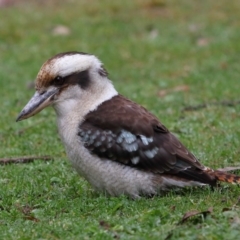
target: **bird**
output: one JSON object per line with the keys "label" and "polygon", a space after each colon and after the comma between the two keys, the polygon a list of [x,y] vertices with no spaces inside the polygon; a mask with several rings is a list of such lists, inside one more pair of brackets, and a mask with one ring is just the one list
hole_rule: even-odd
{"label": "bird", "polygon": [[196,186],[217,186],[219,182],[240,183],[240,176],[212,169],[203,165],[160,121],[157,117],[150,113],[147,109],[118,93],[109,77],[108,73],[103,64],[95,55],[82,52],[72,51],[57,54],[46,61],[40,69],[37,75],[35,85],[36,92],[17,117],[16,121],[24,120],[35,115],[48,106],[52,106],[56,112],[58,131],[67,155],[76,171],[89,182],[95,190],[114,196],[126,195],[134,199],[146,196],[161,195],[172,189]]}

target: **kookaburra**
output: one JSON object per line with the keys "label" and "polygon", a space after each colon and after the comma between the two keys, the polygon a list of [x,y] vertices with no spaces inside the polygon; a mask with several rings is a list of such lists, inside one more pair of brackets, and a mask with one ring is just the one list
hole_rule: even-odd
{"label": "kookaburra", "polygon": [[124,97],[118,93],[109,79],[108,74],[101,62],[96,56],[80,52],[64,52],[56,55],[45,62],[38,73],[36,80],[36,92],[18,116],[17,121],[26,119],[36,114],[49,105],[54,107],[57,117],[57,123],[60,136],[70,160],[77,171],[81,175],[96,189],[114,196],[125,194],[133,198],[137,198],[142,195],[154,195],[176,187],[211,185],[215,186],[218,181],[240,183],[240,177],[211,169],[201,164],[197,159],[156,117],[141,106]]}

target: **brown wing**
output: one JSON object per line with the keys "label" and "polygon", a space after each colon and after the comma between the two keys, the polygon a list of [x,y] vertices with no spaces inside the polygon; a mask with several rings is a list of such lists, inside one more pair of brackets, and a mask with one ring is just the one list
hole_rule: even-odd
{"label": "brown wing", "polygon": [[193,154],[188,151],[173,134],[169,132],[167,128],[159,122],[157,118],[150,113],[144,108],[129,100],[119,95],[101,104],[96,110],[91,112],[86,116],[85,120],[81,125],[78,133],[86,148],[94,154],[103,159],[108,159],[139,169],[146,171],[150,171],[158,174],[170,174],[192,180],[196,180],[202,182],[212,184],[213,180],[209,175],[203,172],[204,166],[200,164]]}

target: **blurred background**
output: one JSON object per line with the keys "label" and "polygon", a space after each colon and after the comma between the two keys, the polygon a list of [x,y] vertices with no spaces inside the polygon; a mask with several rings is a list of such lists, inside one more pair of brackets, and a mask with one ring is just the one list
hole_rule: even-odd
{"label": "blurred background", "polygon": [[[212,0],[194,1],[184,0],[134,0],[130,1],[90,0],[40,0],[36,1],[12,0],[0,0],[0,82],[1,122],[0,136],[3,143],[0,153],[4,156],[11,156],[27,154],[31,151],[39,153],[50,150],[48,146],[41,147],[49,134],[56,137],[55,115],[50,109],[42,112],[39,116],[17,124],[14,121],[19,112],[34,92],[34,80],[43,62],[57,53],[72,50],[91,53],[96,55],[100,58],[119,92],[143,105],[156,114],[167,127],[181,137],[185,143],[203,159],[208,158],[204,152],[210,143],[210,149],[214,148],[220,144],[215,139],[226,134],[227,139],[220,145],[222,150],[224,144],[237,142],[233,148],[237,146],[239,133],[236,126],[239,115],[238,108],[240,80],[239,66],[240,58],[240,2],[236,0],[229,1],[223,0],[216,1]],[[20,142],[17,135],[21,128],[31,129],[20,136],[26,140],[26,147],[21,147],[24,141]],[[227,107],[221,102],[228,102],[231,107]],[[191,106],[197,106],[196,112]],[[203,130],[207,136],[201,135]],[[206,110],[204,103],[209,106]],[[190,107],[190,111],[183,110]],[[37,143],[32,140],[37,139]]]}

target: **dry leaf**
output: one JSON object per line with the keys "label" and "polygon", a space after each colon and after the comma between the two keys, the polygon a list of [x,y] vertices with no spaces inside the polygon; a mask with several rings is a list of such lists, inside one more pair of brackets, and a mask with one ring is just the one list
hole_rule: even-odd
{"label": "dry leaf", "polygon": [[228,65],[226,62],[222,62],[220,65],[221,69],[227,69]]}
{"label": "dry leaf", "polygon": [[152,29],[149,33],[149,39],[153,40],[154,39],[158,37],[159,33],[157,29]]}
{"label": "dry leaf", "polygon": [[113,239],[120,239],[119,235],[115,232],[112,232],[111,229],[111,225],[105,221],[104,220],[100,220],[102,221],[99,221],[99,225],[106,230],[111,232],[113,237]]}
{"label": "dry leaf", "polygon": [[174,205],[170,207],[171,211],[175,211],[176,207],[175,205]]}
{"label": "dry leaf", "polygon": [[224,207],[222,210],[222,212],[231,211],[233,209],[229,207]]}
{"label": "dry leaf", "polygon": [[110,224],[103,220],[102,219],[99,223],[99,225],[105,229],[105,230],[109,230],[111,228]]}
{"label": "dry leaf", "polygon": [[206,215],[211,214],[213,212],[213,208],[211,206],[208,210],[204,211],[200,212],[202,211],[194,210],[190,211],[184,214],[184,215],[179,223],[180,224],[182,224],[183,223],[191,217],[198,215],[204,215],[202,216],[206,217]]}
{"label": "dry leaf", "polygon": [[40,220],[33,216],[32,211],[35,208],[28,206],[30,205],[26,205],[22,206],[18,203],[17,202],[16,206],[18,210],[24,214],[24,219],[36,222],[39,222]]}
{"label": "dry leaf", "polygon": [[210,41],[208,38],[201,38],[197,39],[197,44],[198,46],[203,47],[209,45]]}
{"label": "dry leaf", "polygon": [[52,31],[52,34],[55,35],[60,35],[65,36],[70,35],[71,32],[69,28],[63,25],[58,25],[54,27]]}
{"label": "dry leaf", "polygon": [[26,215],[24,218],[24,219],[36,222],[39,222],[40,220],[31,215]]}

